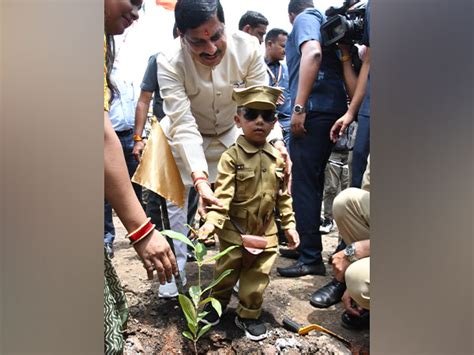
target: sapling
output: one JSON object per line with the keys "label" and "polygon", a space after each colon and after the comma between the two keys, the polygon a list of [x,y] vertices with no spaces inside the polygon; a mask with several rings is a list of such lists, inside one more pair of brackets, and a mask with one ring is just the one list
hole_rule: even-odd
{"label": "sapling", "polygon": [[201,321],[209,313],[203,310],[206,304],[210,303],[220,317],[222,313],[222,308],[220,302],[211,296],[204,298],[207,293],[233,271],[231,268],[223,272],[206,287],[203,290],[201,280],[201,270],[203,265],[212,263],[239,246],[231,246],[215,255],[204,260],[204,257],[207,253],[207,249],[204,244],[198,242],[195,244],[182,234],[171,230],[165,230],[160,232],[167,237],[181,241],[192,248],[198,268],[198,284],[189,288],[189,297],[182,293],[178,294],[178,300],[185,317],[189,331],[183,331],[183,336],[192,341],[194,346],[195,353],[198,354],[197,347],[197,342],[213,325],[203,325]]}

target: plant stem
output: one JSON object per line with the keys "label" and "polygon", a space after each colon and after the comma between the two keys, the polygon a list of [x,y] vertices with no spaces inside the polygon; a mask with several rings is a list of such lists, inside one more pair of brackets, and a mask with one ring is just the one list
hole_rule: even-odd
{"label": "plant stem", "polygon": [[194,341],[194,350],[196,355],[198,355],[197,346],[197,341]]}

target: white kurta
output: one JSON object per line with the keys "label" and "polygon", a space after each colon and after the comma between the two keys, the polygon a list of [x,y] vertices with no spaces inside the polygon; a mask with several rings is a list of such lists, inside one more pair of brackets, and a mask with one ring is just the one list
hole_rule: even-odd
{"label": "white kurta", "polygon": [[222,153],[237,140],[239,132],[234,122],[237,105],[232,99],[233,88],[255,85],[267,85],[268,81],[263,54],[256,38],[240,31],[227,36],[227,49],[221,63],[215,67],[211,68],[194,61],[186,48],[182,47],[179,37],[174,43],[174,47],[158,55],[158,78],[161,94],[164,100],[164,111],[167,116],[160,122],[164,131],[170,142],[173,154],[185,185],[191,185],[191,171],[203,171],[208,173],[210,182],[216,181],[217,164]]}

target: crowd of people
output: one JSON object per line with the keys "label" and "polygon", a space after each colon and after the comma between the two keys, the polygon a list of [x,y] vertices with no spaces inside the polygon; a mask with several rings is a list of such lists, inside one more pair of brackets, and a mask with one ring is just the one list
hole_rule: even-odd
{"label": "crowd of people", "polygon": [[[240,246],[218,261],[215,267],[216,275],[229,268],[235,270],[211,291],[225,309],[233,290],[237,288],[239,301],[235,322],[250,340],[261,340],[267,336],[267,328],[260,319],[265,289],[270,281],[269,274],[277,256],[297,259],[292,266],[276,268],[280,277],[300,277],[306,275],[327,275],[323,260],[321,234],[331,232],[337,224],[340,242],[330,259],[334,276],[330,283],[315,291],[308,301],[315,307],[326,308],[342,300],[346,310],[340,318],[345,327],[360,329],[369,327],[370,291],[370,173],[369,169],[370,65],[369,20],[371,3],[367,5],[364,35],[359,45],[340,43],[335,48],[322,45],[321,26],[326,22],[325,9],[316,8],[312,0],[290,0],[287,8],[292,31],[275,28],[267,29],[270,23],[263,14],[248,10],[240,19],[238,29],[226,28],[223,8],[218,0],[177,0],[175,7],[174,43],[149,58],[139,97],[135,100],[133,84],[124,79],[114,64],[114,35],[120,34],[137,19],[142,0],[105,0],[104,73],[104,123],[105,199],[104,230],[105,282],[104,286],[105,350],[107,354],[120,353],[123,348],[122,330],[127,320],[127,303],[111,261],[115,234],[112,219],[112,207],[128,231],[127,237],[139,255],[150,279],[156,275],[161,283],[158,296],[164,298],[175,297],[187,281],[184,269],[189,257],[186,244],[176,241],[170,243],[157,231],[165,225],[187,236],[197,210],[202,219],[197,237],[206,243],[214,234],[221,251],[233,244]],[[153,126],[159,125],[167,138],[185,190],[184,206],[168,200],[152,191],[130,183],[147,143],[146,125],[152,99]],[[217,325],[220,316],[209,306],[204,322]],[[362,62],[359,71],[353,64],[354,47]]]}

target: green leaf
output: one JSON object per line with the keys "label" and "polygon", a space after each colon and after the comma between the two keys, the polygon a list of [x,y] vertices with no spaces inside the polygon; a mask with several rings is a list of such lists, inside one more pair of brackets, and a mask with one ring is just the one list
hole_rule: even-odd
{"label": "green leaf", "polygon": [[201,294],[201,290],[200,286],[191,286],[189,289],[189,293],[194,304],[195,308],[199,307],[198,306]]}
{"label": "green leaf", "polygon": [[211,302],[212,297],[209,297],[203,300],[199,303],[199,306],[202,306],[209,302]]}
{"label": "green leaf", "polygon": [[183,334],[183,336],[194,342],[194,338],[193,338],[192,334],[191,334],[187,331],[185,331],[181,334]]}
{"label": "green leaf", "polygon": [[204,293],[208,291],[215,286],[220,282],[234,270],[232,269],[228,269],[221,273],[217,279],[213,280],[209,286],[202,291],[202,293]]}
{"label": "green leaf", "polygon": [[207,254],[207,249],[203,243],[197,243],[195,247],[195,255],[198,262],[202,262],[203,261],[203,257]]}
{"label": "green leaf", "polygon": [[207,332],[212,326],[211,324],[207,324],[209,325],[205,325],[204,327],[200,329],[199,334],[197,336],[196,340],[197,340]]}
{"label": "green leaf", "polygon": [[188,324],[192,324],[197,327],[197,317],[196,310],[193,305],[192,301],[186,296],[179,293],[178,298],[179,302],[185,316]]}
{"label": "green leaf", "polygon": [[194,337],[196,337],[197,332],[198,328],[197,323],[196,324],[190,323],[187,324],[187,325],[193,336]]}
{"label": "green leaf", "polygon": [[205,311],[206,312],[202,312],[198,314],[198,322],[202,320],[208,313],[209,315],[209,312]]}
{"label": "green leaf", "polygon": [[219,317],[222,315],[222,307],[220,303],[217,299],[213,298],[211,298],[211,303],[213,307],[216,311],[218,313]]}
{"label": "green leaf", "polygon": [[194,251],[195,249],[195,247],[193,243],[184,235],[180,233],[170,230],[164,230],[160,232],[160,233],[166,236],[180,241],[193,248]]}
{"label": "green leaf", "polygon": [[216,260],[217,260],[232,250],[240,247],[239,245],[235,245],[229,247],[223,251],[217,254],[210,258],[203,260],[204,265],[205,264],[210,263]]}

